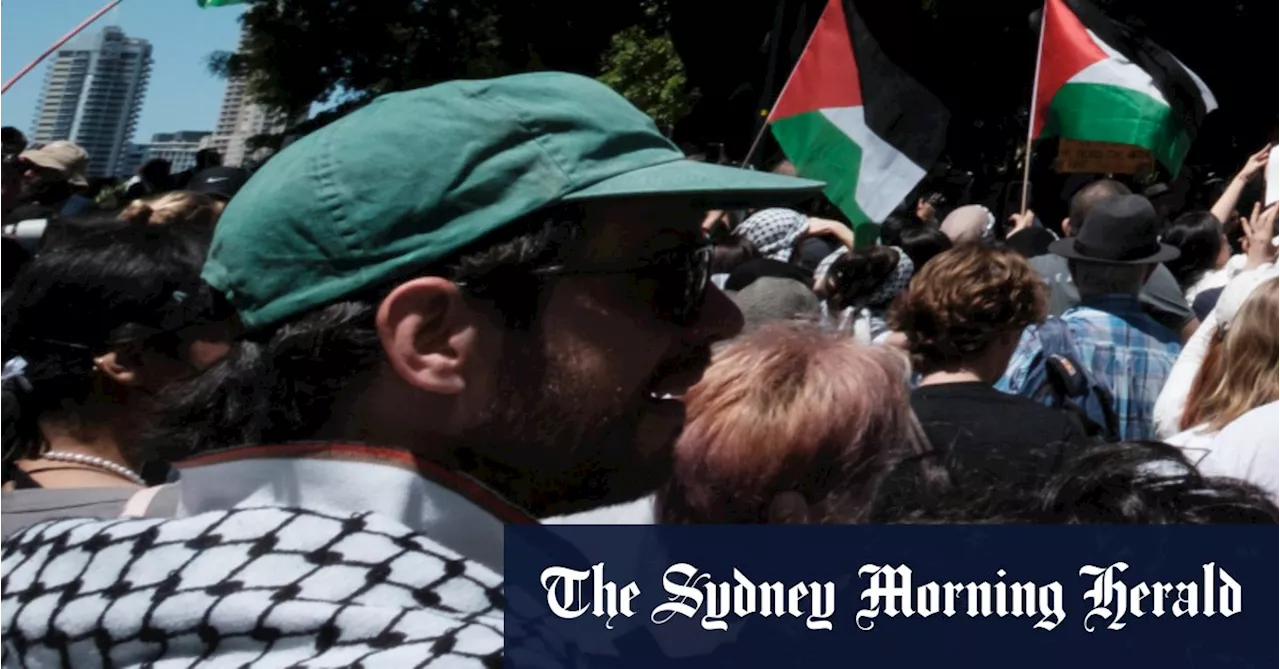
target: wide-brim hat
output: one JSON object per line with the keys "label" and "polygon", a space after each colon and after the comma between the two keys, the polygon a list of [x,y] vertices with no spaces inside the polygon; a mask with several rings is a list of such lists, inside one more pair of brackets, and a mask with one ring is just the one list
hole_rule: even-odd
{"label": "wide-brim hat", "polygon": [[1059,240],[1049,245],[1049,252],[1071,260],[1107,264],[1130,265],[1156,264],[1176,259],[1181,254],[1177,248],[1159,242],[1159,219],[1150,202],[1141,195],[1123,195],[1100,200],[1087,214],[1079,232],[1076,236]]}
{"label": "wide-brim hat", "polygon": [[85,172],[88,160],[88,155],[83,148],[69,141],[57,140],[39,148],[26,151],[20,154],[20,159],[27,161],[38,166],[60,172],[68,183],[79,186],[87,186]]}

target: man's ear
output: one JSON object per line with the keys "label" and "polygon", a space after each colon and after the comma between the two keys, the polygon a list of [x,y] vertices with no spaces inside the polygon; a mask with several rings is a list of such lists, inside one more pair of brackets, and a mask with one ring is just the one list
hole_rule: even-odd
{"label": "man's ear", "polygon": [[422,277],[398,285],[381,301],[376,316],[376,326],[381,344],[391,367],[402,380],[413,386],[432,393],[454,395],[461,393],[467,387],[463,371],[476,345],[475,311],[471,309],[456,284],[439,277]]}
{"label": "man's ear", "polygon": [[140,384],[137,373],[137,356],[129,356],[116,351],[112,351],[94,358],[94,366],[96,370],[115,383],[127,387],[134,387]]}
{"label": "man's ear", "polygon": [[1069,237],[1073,236],[1073,230],[1070,222],[1070,218],[1068,217],[1062,220],[1061,226],[1063,237]]}

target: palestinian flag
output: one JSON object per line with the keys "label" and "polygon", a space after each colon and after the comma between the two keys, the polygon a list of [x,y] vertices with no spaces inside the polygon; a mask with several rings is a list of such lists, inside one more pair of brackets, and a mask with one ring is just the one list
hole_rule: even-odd
{"label": "palestinian flag", "polygon": [[1202,80],[1171,54],[1129,28],[1111,20],[1086,0],[1046,0],[1042,25],[1033,132],[1036,137],[1058,136],[1070,139],[1135,145],[1148,149],[1171,174],[1176,176],[1206,114],[1217,108],[1217,101]]}
{"label": "palestinian flag", "polygon": [[246,3],[250,0],[197,0],[198,6],[202,8],[219,7]]}
{"label": "palestinian flag", "polygon": [[[939,101],[890,62],[881,51],[849,0],[829,0],[783,91],[768,118],[774,136],[801,176],[827,182],[826,195],[855,225],[882,222],[922,180],[943,149],[949,115]],[[858,235],[860,240],[874,233],[874,228]]]}

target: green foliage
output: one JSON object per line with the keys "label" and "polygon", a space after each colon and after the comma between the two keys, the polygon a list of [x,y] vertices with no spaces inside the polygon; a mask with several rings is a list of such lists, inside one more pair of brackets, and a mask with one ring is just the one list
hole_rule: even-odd
{"label": "green foliage", "polygon": [[123,181],[101,189],[94,198],[94,204],[96,208],[101,211],[110,211],[118,208],[124,204],[124,195],[127,188],[126,182]]}
{"label": "green foliage", "polygon": [[597,79],[613,88],[635,105],[654,118],[659,127],[667,130],[691,111],[698,98],[697,90],[689,88],[684,65],[668,33],[652,36],[639,26],[631,26],[614,35],[610,47],[603,60],[602,73]]}
{"label": "green foliage", "polygon": [[209,61],[210,71],[224,76],[239,72],[248,73],[250,93],[260,102],[292,118],[315,103],[327,103],[335,94],[376,95],[463,76],[492,76],[509,70],[500,55],[502,43],[498,36],[498,18],[489,3],[482,0],[382,0],[363,2],[344,0],[255,0],[243,19],[248,34],[241,51],[235,54],[213,54]]}

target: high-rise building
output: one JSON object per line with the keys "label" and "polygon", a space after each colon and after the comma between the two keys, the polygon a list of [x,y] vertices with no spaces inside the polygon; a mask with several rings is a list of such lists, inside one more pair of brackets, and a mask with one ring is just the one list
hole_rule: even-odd
{"label": "high-rise building", "polygon": [[194,167],[196,154],[201,147],[201,142],[212,134],[207,131],[181,131],[170,133],[157,133],[152,136],[150,143],[142,145],[144,152],[144,161],[155,159],[163,159],[169,162],[173,173],[189,169]]}
{"label": "high-rise building", "polygon": [[57,51],[46,72],[30,138],[33,143],[45,143],[56,140],[70,140],[80,145],[90,155],[86,173],[93,177],[117,176],[126,173],[129,147],[149,81],[152,59],[152,47],[146,40],[127,37],[119,27],[109,26],[97,33],[78,37]]}
{"label": "high-rise building", "polygon": [[135,175],[145,161],[147,145],[130,142],[126,147],[124,153],[124,157],[119,164],[117,171],[117,176]]}
{"label": "high-rise building", "polygon": [[[283,132],[286,125],[283,119],[269,113],[266,107],[255,103],[247,92],[247,79],[241,75],[227,78],[227,84],[214,133],[205,139],[201,148],[214,148],[223,155],[223,165],[242,166],[246,161],[256,157],[249,149],[248,142],[253,136]],[[242,31],[241,45],[245,39]]]}

